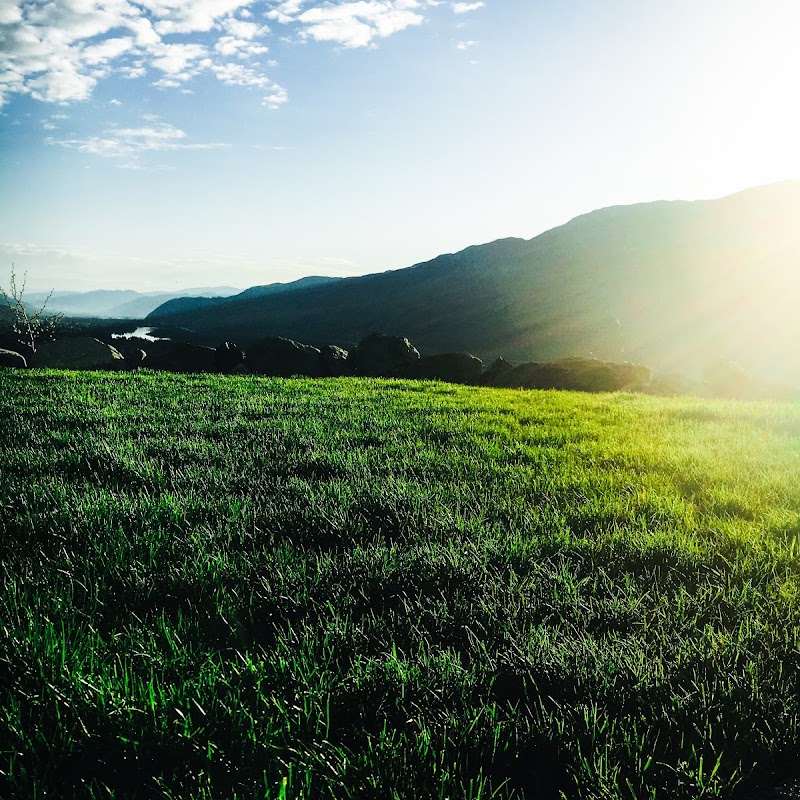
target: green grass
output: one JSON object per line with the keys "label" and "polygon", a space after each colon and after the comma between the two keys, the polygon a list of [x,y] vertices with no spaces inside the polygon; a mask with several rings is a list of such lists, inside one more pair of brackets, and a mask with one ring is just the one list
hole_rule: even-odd
{"label": "green grass", "polygon": [[800,742],[800,406],[611,395],[486,390],[441,384],[347,379],[322,381],[163,375],[0,371],[0,797],[7,798],[506,798],[745,798],[796,773]]}

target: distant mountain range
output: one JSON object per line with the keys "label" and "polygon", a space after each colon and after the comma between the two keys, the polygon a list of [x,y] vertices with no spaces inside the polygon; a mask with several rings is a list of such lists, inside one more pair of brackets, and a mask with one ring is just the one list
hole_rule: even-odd
{"label": "distant mountain range", "polygon": [[198,311],[216,310],[229,304],[236,308],[238,303],[326,285],[341,279],[332,277],[308,276],[289,283],[277,283],[255,286],[227,297],[198,297],[186,296],[168,300],[161,305],[157,307],[158,316],[163,318],[190,314],[194,316]]}
{"label": "distant mountain range", "polygon": [[[172,292],[156,292],[144,293],[131,290],[99,290],[84,292],[54,291],[47,305],[47,311],[60,312],[72,317],[100,317],[141,319],[166,302],[174,298],[200,295],[207,298],[228,296],[240,292],[237,288],[223,286],[194,288]],[[25,305],[36,308],[43,304],[49,293],[43,292],[30,293],[26,292],[24,298]]]}
{"label": "distant mountain range", "polygon": [[472,352],[485,360],[503,356],[512,361],[547,360],[572,355],[593,355],[605,359],[641,361],[659,370],[697,371],[716,358],[735,360],[761,377],[800,384],[800,181],[749,189],[718,200],[657,202],[606,208],[589,213],[529,240],[511,238],[476,246],[401,270],[340,280],[322,279],[254,289],[229,298],[202,301],[174,300],[152,311],[147,321],[193,328],[212,341],[226,339],[245,344],[261,336],[280,335],[311,343],[334,343],[348,348],[373,330],[407,336],[424,354],[460,350]]}

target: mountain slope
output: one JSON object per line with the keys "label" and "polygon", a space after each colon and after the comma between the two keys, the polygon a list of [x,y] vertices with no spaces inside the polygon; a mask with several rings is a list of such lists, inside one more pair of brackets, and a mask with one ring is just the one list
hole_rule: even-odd
{"label": "mountain slope", "polygon": [[643,361],[659,369],[698,370],[715,358],[735,359],[761,376],[782,380],[800,380],[800,314],[795,313],[800,291],[800,181],[750,189],[718,200],[660,202],[607,208],[586,214],[530,240],[508,239],[472,247],[406,269],[338,281],[278,295],[234,298],[207,306],[202,313],[171,313],[163,307],[151,315],[152,320],[195,328],[212,338],[230,338],[243,343],[263,335],[282,335],[313,343],[332,342],[348,347],[373,330],[407,335],[423,353],[466,349],[486,359],[501,355],[512,360],[545,360],[574,354]]}
{"label": "mountain slope", "polygon": [[276,283],[251,287],[239,293],[230,296],[220,297],[205,297],[185,296],[167,300],[151,311],[151,318],[163,320],[177,316],[195,313],[200,310],[205,312],[222,308],[229,304],[237,304],[243,301],[248,301],[273,295],[278,295],[329,284],[340,279],[331,277],[315,276],[308,276],[289,283]]}

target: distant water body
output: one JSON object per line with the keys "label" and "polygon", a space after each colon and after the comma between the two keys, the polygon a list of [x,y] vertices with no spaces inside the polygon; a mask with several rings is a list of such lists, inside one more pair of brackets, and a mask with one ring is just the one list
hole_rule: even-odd
{"label": "distant water body", "polygon": [[118,333],[112,334],[112,339],[122,339],[139,338],[151,341],[163,340],[163,337],[155,337],[149,334],[154,329],[151,327],[138,327],[132,332],[117,334]]}

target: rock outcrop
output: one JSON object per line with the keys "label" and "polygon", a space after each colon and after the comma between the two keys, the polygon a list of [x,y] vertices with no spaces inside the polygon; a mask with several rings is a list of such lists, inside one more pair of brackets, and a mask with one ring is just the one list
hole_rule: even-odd
{"label": "rock outcrop", "polygon": [[116,348],[91,337],[75,337],[40,343],[30,359],[30,366],[38,368],[48,368],[74,370],[123,370],[128,368],[127,362]]}
{"label": "rock outcrop", "polygon": [[501,373],[491,385],[496,387],[538,389],[556,389],[594,392],[615,391],[640,387],[649,381],[651,373],[648,367],[636,364],[608,362],[595,359],[572,357],[547,363],[531,362],[522,364]]}
{"label": "rock outcrop", "polygon": [[13,368],[27,368],[27,363],[26,358],[21,354],[15,351],[0,348],[0,368],[4,368],[8,367]]}
{"label": "rock outcrop", "polygon": [[119,352],[120,352],[130,368],[134,368],[146,366],[145,362],[146,358],[146,353],[142,346],[147,341],[136,337],[130,338],[114,338],[112,346]]}
{"label": "rock outcrop", "polygon": [[428,380],[439,380],[452,383],[467,384],[479,384],[482,370],[482,360],[468,353],[456,352],[435,355],[424,357],[398,368],[395,373],[399,377]]}
{"label": "rock outcrop", "polygon": [[704,376],[708,389],[713,396],[729,398],[747,398],[753,395],[755,387],[749,374],[744,368],[732,361],[719,360],[708,364],[704,371]]}
{"label": "rock outcrop", "polygon": [[215,353],[214,366],[216,372],[227,374],[235,370],[237,366],[243,363],[244,359],[244,355],[242,351],[236,344],[226,341],[217,346]]}
{"label": "rock outcrop", "polygon": [[244,362],[252,372],[263,375],[282,377],[296,376],[321,377],[323,373],[320,349],[282,337],[266,337],[255,342],[247,349]]}
{"label": "rock outcrop", "polygon": [[481,376],[480,381],[481,385],[491,386],[498,385],[497,382],[501,375],[513,369],[513,365],[502,357],[498,357]]}
{"label": "rock outcrop", "polygon": [[378,333],[373,333],[363,339],[355,349],[350,353],[349,360],[352,364],[354,372],[359,375],[373,377],[391,377],[399,370],[408,366],[420,359],[420,354],[407,338]]}
{"label": "rock outcrop", "polygon": [[335,345],[326,345],[321,348],[321,360],[323,372],[326,376],[337,377],[351,374],[352,370],[349,360],[349,352]]}
{"label": "rock outcrop", "polygon": [[176,373],[198,373],[215,372],[216,351],[212,348],[169,340],[159,340],[153,341],[144,339],[130,338],[125,348],[135,348],[144,351],[146,357],[137,365],[148,369],[161,370]]}

